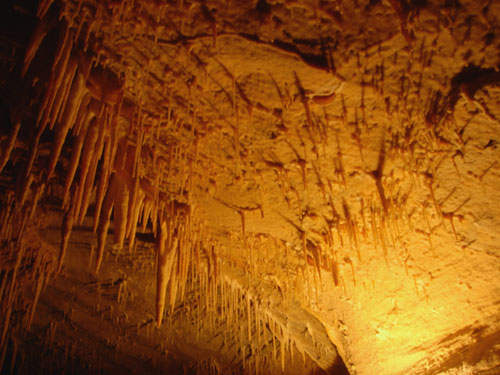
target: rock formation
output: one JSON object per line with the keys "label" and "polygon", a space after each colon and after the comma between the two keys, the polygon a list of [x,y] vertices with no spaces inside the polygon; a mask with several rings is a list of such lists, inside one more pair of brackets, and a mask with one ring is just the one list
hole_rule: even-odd
{"label": "rock formation", "polygon": [[1,373],[130,374],[134,373],[209,374],[493,375],[500,373],[500,104],[500,3],[494,0],[228,0],[8,0],[2,4],[0,163],[0,364]]}

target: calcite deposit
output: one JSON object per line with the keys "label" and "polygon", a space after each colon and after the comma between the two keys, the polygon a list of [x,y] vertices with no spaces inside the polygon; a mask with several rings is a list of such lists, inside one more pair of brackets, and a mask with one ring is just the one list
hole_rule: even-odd
{"label": "calcite deposit", "polygon": [[495,375],[500,373],[500,231],[500,3],[495,0],[43,0],[6,0],[1,4],[0,75],[0,372],[8,374],[170,374]]}

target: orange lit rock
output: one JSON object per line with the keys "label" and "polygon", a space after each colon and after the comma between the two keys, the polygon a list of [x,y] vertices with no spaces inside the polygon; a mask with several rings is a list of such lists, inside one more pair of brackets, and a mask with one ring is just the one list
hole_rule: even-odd
{"label": "orange lit rock", "polygon": [[189,2],[65,0],[42,0],[38,3],[6,1],[0,56],[3,106],[0,128],[0,367],[1,373],[117,373],[434,375],[497,374],[500,365],[499,280],[500,168],[499,158],[500,82],[497,26],[500,20],[500,7],[495,1],[303,1]]}

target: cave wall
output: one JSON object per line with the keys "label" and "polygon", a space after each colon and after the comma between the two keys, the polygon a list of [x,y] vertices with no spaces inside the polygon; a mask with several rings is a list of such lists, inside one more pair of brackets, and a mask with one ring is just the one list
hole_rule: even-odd
{"label": "cave wall", "polygon": [[0,275],[1,367],[7,373],[85,373],[314,374],[496,374],[500,367],[499,261],[500,173],[498,140],[500,132],[499,5],[496,1],[229,1],[155,1],[29,0],[4,2],[2,30],[2,119],[0,139]]}

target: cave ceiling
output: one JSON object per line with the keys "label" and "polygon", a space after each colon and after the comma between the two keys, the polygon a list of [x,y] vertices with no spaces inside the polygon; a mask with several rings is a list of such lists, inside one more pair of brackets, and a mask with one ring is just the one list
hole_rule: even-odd
{"label": "cave ceiling", "polygon": [[184,1],[136,0],[9,0],[2,4],[0,166],[0,367],[8,373],[51,373],[280,374],[495,375],[500,371],[500,148],[500,39],[498,35],[500,3],[494,0],[333,0]]}

